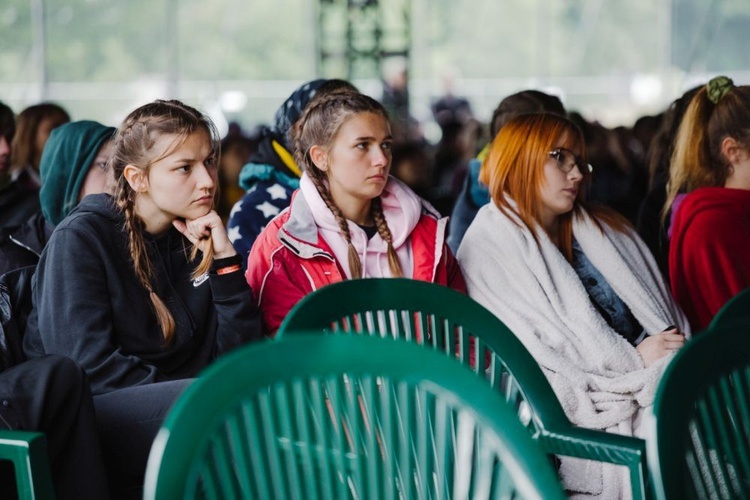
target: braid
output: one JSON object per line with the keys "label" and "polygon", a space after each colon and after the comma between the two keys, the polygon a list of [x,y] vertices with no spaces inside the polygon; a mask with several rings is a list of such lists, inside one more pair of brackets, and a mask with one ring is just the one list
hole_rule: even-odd
{"label": "braid", "polygon": [[382,201],[380,195],[372,200],[371,205],[371,214],[375,222],[378,233],[387,244],[387,252],[389,267],[393,277],[403,277],[403,272],[395,250],[392,243],[392,235],[386,221],[382,207]]}
{"label": "braid", "polygon": [[341,233],[348,245],[348,257],[350,272],[352,279],[357,279],[362,277],[362,267],[360,259],[355,247],[351,241],[351,236],[347,221],[340,209],[334,203],[327,188],[320,177],[312,174],[310,177],[319,194],[333,214],[339,227]]}
{"label": "braid", "polygon": [[[195,280],[209,272],[214,256],[213,244],[211,234],[205,240],[205,247],[206,249],[202,256],[201,260],[191,275],[191,279]],[[200,250],[197,245],[193,245],[190,256],[191,261],[195,261]]]}
{"label": "braid", "polygon": [[128,234],[129,248],[136,276],[143,287],[148,291],[154,312],[163,334],[166,344],[170,343],[174,335],[175,325],[174,319],[162,299],[156,294],[151,284],[151,277],[153,272],[143,235],[143,223],[134,211],[134,204],[130,196],[130,189],[121,185],[117,195],[117,203],[125,216],[125,228]]}
{"label": "braid", "polygon": [[336,124],[330,118],[339,111],[344,109],[343,102],[349,92],[341,92],[318,96],[306,106],[302,114],[290,130],[294,152],[294,159],[297,164],[306,168],[308,172],[315,169],[309,156],[309,150],[313,143],[317,141],[310,137],[304,137],[310,133],[307,127],[309,122],[313,121],[312,128],[321,129],[313,131],[313,135],[335,135],[336,130],[325,130],[329,127]]}

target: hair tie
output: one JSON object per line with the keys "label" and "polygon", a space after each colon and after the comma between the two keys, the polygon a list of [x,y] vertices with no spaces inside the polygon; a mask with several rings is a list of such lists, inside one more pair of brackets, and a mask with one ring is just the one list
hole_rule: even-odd
{"label": "hair tie", "polygon": [[734,87],[734,83],[729,77],[723,76],[717,76],[709,81],[706,85],[707,95],[708,99],[714,104],[718,103],[720,99]]}

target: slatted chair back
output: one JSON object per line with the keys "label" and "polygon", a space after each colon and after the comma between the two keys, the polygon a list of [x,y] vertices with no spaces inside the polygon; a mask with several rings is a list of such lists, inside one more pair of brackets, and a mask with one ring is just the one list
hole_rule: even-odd
{"label": "slatted chair back", "polygon": [[657,497],[661,499],[686,498],[714,498],[719,499],[750,498],[750,335],[730,324],[711,328],[690,340],[677,354],[666,371],[656,393],[653,409],[652,436],[648,447],[649,463]]}
{"label": "slatted chair back", "polygon": [[440,355],[403,341],[360,336],[290,335],[283,339],[246,346],[224,357],[206,370],[175,403],[154,443],[148,463],[144,499],[202,498],[361,499],[539,498],[560,499],[565,497],[546,456],[523,430],[512,410],[465,368]]}
{"label": "slatted chair back", "polygon": [[466,295],[436,284],[401,278],[349,280],[326,286],[306,296],[291,310],[278,330],[277,336],[286,336],[289,332],[338,333],[358,333],[404,339],[439,351],[470,367],[474,373],[488,381],[516,411],[521,422],[549,454],[575,457],[627,466],[630,472],[632,490],[634,499],[644,498],[646,485],[645,442],[641,439],[577,427],[571,424],[540,367],[518,339],[495,315]]}

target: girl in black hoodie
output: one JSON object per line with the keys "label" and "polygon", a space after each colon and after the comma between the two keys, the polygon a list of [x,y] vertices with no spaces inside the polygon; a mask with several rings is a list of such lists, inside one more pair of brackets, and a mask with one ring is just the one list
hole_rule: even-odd
{"label": "girl in black hoodie", "polygon": [[40,259],[33,296],[34,306],[23,346],[29,357],[53,352],[73,358],[83,366],[90,379],[109,475],[110,488],[115,497],[138,497],[150,445],[171,403],[198,372],[222,353],[261,336],[257,309],[241,270],[242,265],[213,206],[217,183],[218,134],[209,118],[177,101],[156,101],[132,111],[115,134],[112,164],[117,184],[116,196],[103,194],[86,197],[56,229]]}

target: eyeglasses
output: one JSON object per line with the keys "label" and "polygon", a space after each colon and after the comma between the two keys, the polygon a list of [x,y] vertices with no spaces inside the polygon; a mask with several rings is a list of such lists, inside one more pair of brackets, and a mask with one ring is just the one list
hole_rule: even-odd
{"label": "eyeglasses", "polygon": [[572,151],[564,148],[558,148],[549,152],[549,157],[557,161],[558,168],[565,173],[570,173],[574,166],[577,166],[579,171],[583,176],[587,176],[593,171],[593,167],[574,154]]}

